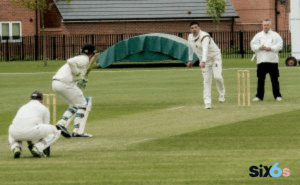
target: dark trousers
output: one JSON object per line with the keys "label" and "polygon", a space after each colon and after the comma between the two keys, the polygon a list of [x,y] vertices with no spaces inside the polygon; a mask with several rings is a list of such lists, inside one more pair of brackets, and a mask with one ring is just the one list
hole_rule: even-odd
{"label": "dark trousers", "polygon": [[278,80],[280,75],[279,74],[278,63],[261,63],[257,65],[257,75],[258,81],[257,92],[256,97],[257,97],[261,100],[263,100],[264,96],[264,90],[266,74],[269,73],[271,80],[272,84],[273,94],[274,98],[281,97],[280,89],[279,84],[279,80]]}

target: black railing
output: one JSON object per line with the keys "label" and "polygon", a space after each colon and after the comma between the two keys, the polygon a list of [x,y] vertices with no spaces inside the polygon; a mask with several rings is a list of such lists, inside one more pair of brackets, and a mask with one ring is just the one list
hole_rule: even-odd
{"label": "black railing", "polygon": [[[98,51],[103,51],[114,44],[122,40],[139,35],[137,34],[118,34],[114,35],[49,35],[45,36],[45,55],[43,52],[42,36],[31,36],[16,38],[2,37],[0,41],[0,61],[29,60],[27,61],[37,60],[41,60],[44,54],[45,58],[53,60],[58,59],[67,59],[80,53],[80,49],[84,43],[93,43],[96,47]],[[251,57],[253,53],[250,47],[251,40],[257,32],[210,32],[211,35],[222,51],[223,58],[244,58]],[[290,56],[291,50],[291,37],[289,31],[283,31],[278,33],[282,36],[284,43],[283,49],[280,53],[280,57],[285,57]],[[186,39],[190,33],[185,32],[178,33],[169,33]]]}

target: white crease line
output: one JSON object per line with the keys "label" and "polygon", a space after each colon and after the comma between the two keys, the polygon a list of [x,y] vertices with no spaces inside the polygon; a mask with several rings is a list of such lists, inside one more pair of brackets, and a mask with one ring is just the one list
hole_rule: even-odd
{"label": "white crease line", "polygon": [[137,143],[142,143],[142,142],[154,140],[156,138],[147,138],[142,140],[130,142],[125,145],[129,145]]}
{"label": "white crease line", "polygon": [[[276,113],[285,113],[290,111],[294,111],[299,109],[299,106],[298,105],[296,106],[270,106],[265,105],[264,107],[259,107],[255,106],[256,109],[259,110],[282,110],[282,108],[290,108],[292,109],[287,109],[287,111],[279,112]],[[237,112],[242,112],[249,111],[246,109],[254,107],[252,106],[249,107],[249,106],[246,107],[242,106],[237,108],[239,109],[234,111]]]}
{"label": "white crease line", "polygon": [[169,109],[167,109],[168,111],[171,110],[175,110],[185,107],[183,106],[179,107],[177,107]]}
{"label": "white crease line", "polygon": [[24,75],[38,74],[49,74],[47,73],[51,74],[56,72],[35,72],[33,73],[0,73],[0,75],[19,75],[22,74],[20,75],[26,74]]}
{"label": "white crease line", "polygon": [[[192,69],[183,68],[173,69],[151,70],[97,70],[97,69],[92,71],[92,73],[103,73],[107,72],[112,73],[117,72],[115,73],[126,72],[150,72],[165,71],[169,71],[184,70],[189,71],[200,70],[200,68],[196,67]],[[57,72],[42,72],[24,73],[7,73],[3,72],[5,73],[0,73],[0,75],[23,75],[40,74],[52,74]],[[225,68],[221,69],[224,71],[229,70],[244,70],[242,69],[249,70],[253,70],[258,69],[255,67],[253,68]],[[300,69],[300,67],[279,67],[279,69]]]}

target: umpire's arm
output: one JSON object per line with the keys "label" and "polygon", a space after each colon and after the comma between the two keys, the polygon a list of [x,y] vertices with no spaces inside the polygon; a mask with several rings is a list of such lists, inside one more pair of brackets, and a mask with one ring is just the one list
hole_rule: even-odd
{"label": "umpire's arm", "polygon": [[275,52],[280,52],[278,51],[282,50],[283,46],[283,41],[281,37],[278,33],[275,32],[274,36],[275,34],[275,43],[276,41],[275,45],[273,45],[271,46],[271,50]]}

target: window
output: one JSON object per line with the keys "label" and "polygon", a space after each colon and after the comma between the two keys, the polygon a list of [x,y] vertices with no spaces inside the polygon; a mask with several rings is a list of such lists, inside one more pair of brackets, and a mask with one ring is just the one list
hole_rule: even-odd
{"label": "window", "polygon": [[21,22],[17,21],[13,21],[15,22],[0,22],[0,31],[1,41],[4,42],[8,39],[9,42],[21,42]]}

